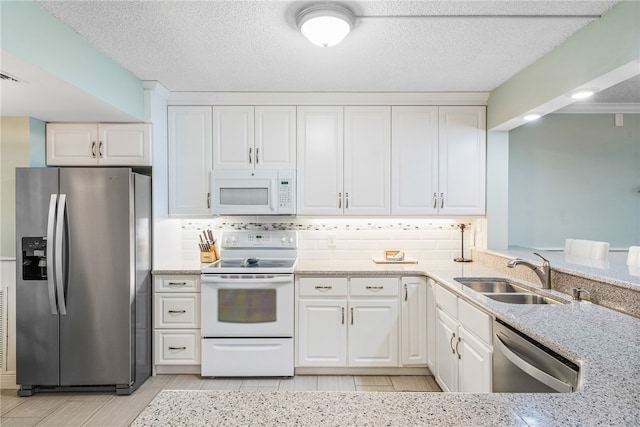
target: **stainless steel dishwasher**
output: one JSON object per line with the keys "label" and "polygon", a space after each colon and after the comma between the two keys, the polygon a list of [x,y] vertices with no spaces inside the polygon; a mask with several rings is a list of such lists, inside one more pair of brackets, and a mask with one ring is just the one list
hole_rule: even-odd
{"label": "stainless steel dishwasher", "polygon": [[493,392],[553,393],[558,392],[571,392],[577,389],[579,366],[498,319],[494,320],[493,384]]}

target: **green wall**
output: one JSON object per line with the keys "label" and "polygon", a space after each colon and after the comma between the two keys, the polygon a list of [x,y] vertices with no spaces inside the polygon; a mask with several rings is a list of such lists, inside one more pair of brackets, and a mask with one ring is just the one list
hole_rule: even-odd
{"label": "green wall", "polygon": [[624,114],[624,126],[616,128],[613,114],[551,114],[509,132],[509,244],[542,249],[558,249],[563,247],[565,238],[578,238],[610,242],[612,248],[626,248],[631,245],[640,245],[640,114]]}

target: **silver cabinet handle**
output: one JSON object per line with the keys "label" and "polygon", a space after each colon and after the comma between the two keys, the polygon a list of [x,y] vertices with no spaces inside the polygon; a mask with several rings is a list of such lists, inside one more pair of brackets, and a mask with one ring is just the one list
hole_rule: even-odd
{"label": "silver cabinet handle", "polygon": [[91,148],[91,152],[92,158],[96,158],[96,142],[94,141],[92,141]]}
{"label": "silver cabinet handle", "polygon": [[343,307],[341,307],[341,324],[344,325],[345,323],[345,308]]}
{"label": "silver cabinet handle", "polygon": [[452,354],[455,354],[456,352],[456,351],[453,346],[453,340],[454,340],[456,335],[454,331],[450,340],[450,347],[452,351]]}
{"label": "silver cabinet handle", "polygon": [[460,344],[461,340],[461,339],[459,336],[458,339],[456,343],[455,349],[455,353],[457,353],[458,357],[458,359],[461,359],[461,356],[458,350],[458,345]]}
{"label": "silver cabinet handle", "polygon": [[324,286],[318,285],[314,287],[316,288],[314,289],[321,291],[327,291],[333,288],[331,287],[333,286]]}
{"label": "silver cabinet handle", "polygon": [[208,209],[211,208],[211,194],[209,191],[207,194],[207,207]]}
{"label": "silver cabinet handle", "polygon": [[186,350],[186,346],[176,347],[172,346],[168,346],[169,350]]}
{"label": "silver cabinet handle", "polygon": [[349,194],[347,191],[345,194],[345,208],[348,209],[349,207]]}
{"label": "silver cabinet handle", "polygon": [[436,209],[437,207],[437,193],[434,193],[433,196],[433,208]]}
{"label": "silver cabinet handle", "polygon": [[258,164],[259,162],[259,148],[256,148],[255,151],[255,164]]}
{"label": "silver cabinet handle", "polygon": [[367,290],[378,291],[382,290],[385,287],[381,286],[369,286],[369,285],[365,287]]}
{"label": "silver cabinet handle", "polygon": [[350,308],[351,316],[351,325],[355,324],[354,323],[354,308],[352,307]]}
{"label": "silver cabinet handle", "polygon": [[407,301],[408,299],[408,291],[407,284],[404,284],[404,301]]}
{"label": "silver cabinet handle", "polygon": [[55,288],[55,279],[54,248],[55,218],[57,199],[58,198],[57,194],[51,194],[48,216],[46,252],[48,257],[47,266],[47,274],[48,280],[47,280],[49,299],[51,314],[56,315],[59,313],[56,305]]}
{"label": "silver cabinet handle", "polygon": [[173,314],[182,314],[186,313],[186,310],[168,310],[168,313]]}
{"label": "silver cabinet handle", "polygon": [[338,194],[338,208],[341,209],[342,207],[342,194],[340,191]]}
{"label": "silver cabinet handle", "polygon": [[440,205],[441,210],[444,206],[444,193],[441,193],[440,196],[441,197],[440,204]]}
{"label": "silver cabinet handle", "polygon": [[185,282],[170,282],[169,281],[168,286],[185,286],[188,284]]}
{"label": "silver cabinet handle", "polygon": [[99,143],[99,147],[98,151],[100,159],[101,158],[103,158],[103,153],[102,151],[103,143],[101,140]]}
{"label": "silver cabinet handle", "polygon": [[248,156],[249,164],[252,164],[252,148],[249,148]]}

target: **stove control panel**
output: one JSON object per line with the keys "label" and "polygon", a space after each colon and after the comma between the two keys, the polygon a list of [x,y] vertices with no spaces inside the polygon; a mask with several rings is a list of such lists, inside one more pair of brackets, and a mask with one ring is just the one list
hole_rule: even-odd
{"label": "stove control panel", "polygon": [[276,231],[236,231],[224,232],[222,236],[222,248],[278,248],[297,249],[297,231],[279,230]]}

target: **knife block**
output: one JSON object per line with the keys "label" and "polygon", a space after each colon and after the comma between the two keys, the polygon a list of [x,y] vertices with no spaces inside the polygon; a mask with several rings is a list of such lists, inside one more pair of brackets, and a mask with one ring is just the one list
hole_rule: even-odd
{"label": "knife block", "polygon": [[200,251],[200,262],[203,263],[211,263],[219,259],[217,251],[215,246],[211,246],[211,251],[208,252]]}

